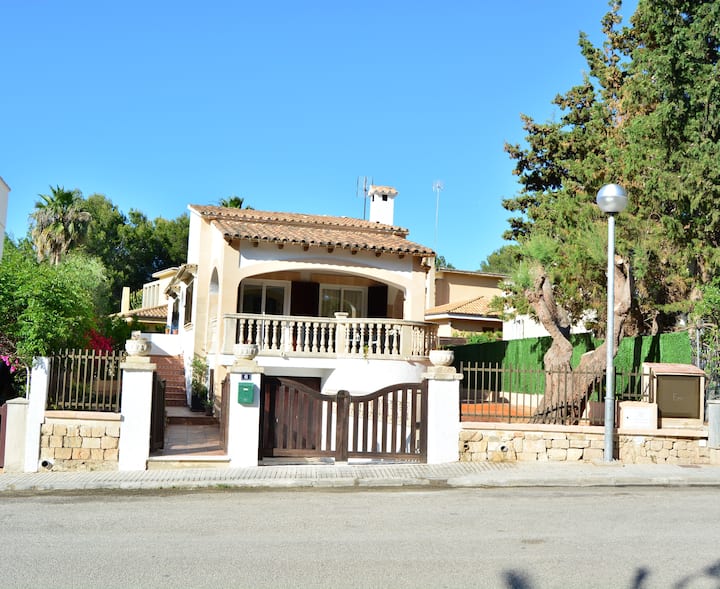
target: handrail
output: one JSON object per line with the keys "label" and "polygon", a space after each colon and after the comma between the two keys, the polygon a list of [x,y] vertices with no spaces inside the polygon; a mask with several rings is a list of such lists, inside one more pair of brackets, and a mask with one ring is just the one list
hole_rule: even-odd
{"label": "handrail", "polygon": [[430,323],[380,318],[349,318],[340,313],[334,318],[318,317],[270,315],[237,313],[224,315],[222,353],[231,354],[233,345],[237,343],[257,344],[260,355],[292,357],[348,357],[398,359],[419,358],[426,357],[436,342],[436,326]]}

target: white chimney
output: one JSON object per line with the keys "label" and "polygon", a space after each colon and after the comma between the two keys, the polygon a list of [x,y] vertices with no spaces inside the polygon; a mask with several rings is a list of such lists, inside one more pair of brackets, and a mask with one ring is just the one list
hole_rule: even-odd
{"label": "white chimney", "polygon": [[387,186],[380,186],[370,185],[368,193],[370,200],[370,221],[389,225],[393,225],[394,211],[394,199],[398,193],[397,189]]}

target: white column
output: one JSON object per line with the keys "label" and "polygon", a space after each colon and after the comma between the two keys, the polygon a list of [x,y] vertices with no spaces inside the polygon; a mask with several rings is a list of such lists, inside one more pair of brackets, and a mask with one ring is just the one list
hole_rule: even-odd
{"label": "white column", "polygon": [[428,419],[427,442],[427,464],[434,464],[454,462],[459,461],[459,441],[460,425],[459,394],[460,382],[463,378],[463,374],[458,374],[452,366],[435,366],[422,376],[428,381]]}
{"label": "white column", "polygon": [[[17,398],[6,401],[6,411],[5,436],[4,472],[23,472],[25,468],[25,456],[27,417],[29,401],[23,398]],[[37,460],[35,464],[37,469]],[[37,444],[39,447],[39,440]]]}
{"label": "white column", "polygon": [[710,448],[720,448],[720,400],[708,400],[707,403],[708,438],[708,444]]}
{"label": "white column", "polygon": [[[264,369],[251,360],[237,360],[230,370],[230,382],[229,393],[230,397],[225,404],[228,410],[227,425],[227,451],[231,467],[245,467],[258,465],[260,415],[259,406],[261,378]],[[252,387],[252,400],[240,399],[240,388]]]}
{"label": "white column", "polygon": [[153,374],[157,366],[149,361],[149,357],[129,357],[129,361],[119,364],[123,372],[121,407],[121,422],[119,446],[118,467],[119,471],[129,471],[146,470],[150,447],[150,433]]}
{"label": "white column", "polygon": [[50,360],[46,358],[34,358],[31,376],[31,382],[25,434],[24,472],[37,472],[40,449],[40,435],[45,413],[49,383]]}

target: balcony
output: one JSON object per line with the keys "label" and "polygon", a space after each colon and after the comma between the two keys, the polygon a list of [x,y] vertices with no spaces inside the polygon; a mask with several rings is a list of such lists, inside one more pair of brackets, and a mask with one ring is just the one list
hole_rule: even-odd
{"label": "balcony", "polygon": [[222,353],[232,354],[234,343],[248,343],[257,344],[260,355],[300,358],[361,358],[407,360],[417,360],[426,358],[436,342],[436,326],[428,323],[389,319],[349,318],[346,313],[337,313],[334,318],[244,314],[228,314],[224,316]]}

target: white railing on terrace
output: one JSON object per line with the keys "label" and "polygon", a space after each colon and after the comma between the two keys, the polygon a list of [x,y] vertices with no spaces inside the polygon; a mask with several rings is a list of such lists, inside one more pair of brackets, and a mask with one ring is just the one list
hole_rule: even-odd
{"label": "white railing on terrace", "polygon": [[306,317],[248,314],[228,314],[224,316],[223,353],[232,354],[234,343],[250,343],[258,345],[260,355],[299,357],[359,357],[393,359],[405,359],[427,357],[436,342],[436,326],[428,323],[389,319],[349,318],[343,313],[338,313],[335,318]]}

